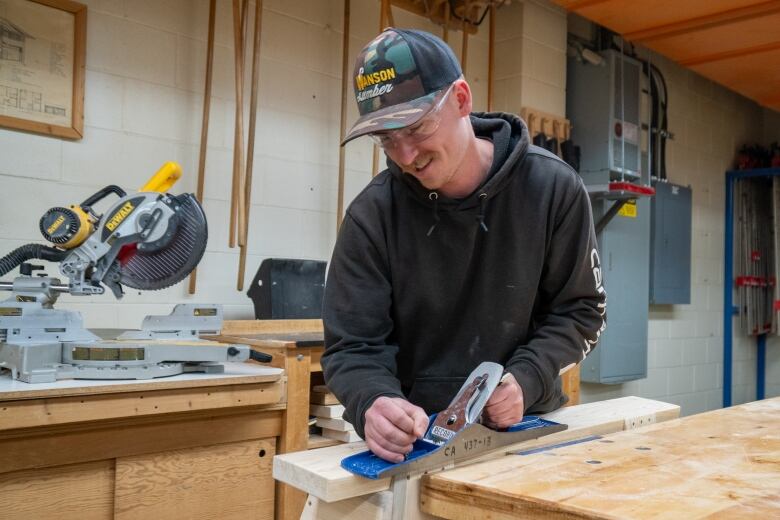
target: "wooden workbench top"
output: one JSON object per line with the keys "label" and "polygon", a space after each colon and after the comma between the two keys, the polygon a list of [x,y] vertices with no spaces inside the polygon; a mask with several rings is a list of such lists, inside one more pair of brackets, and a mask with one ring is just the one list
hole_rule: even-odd
{"label": "wooden workbench top", "polygon": [[0,376],[0,402],[26,399],[115,393],[140,391],[245,384],[274,382],[279,380],[283,373],[282,369],[247,363],[224,362],[225,372],[218,374],[190,373],[145,380],[80,380],[74,379],[62,380],[50,383],[27,383],[11,379],[10,372],[4,371]]}
{"label": "wooden workbench top", "polygon": [[780,397],[656,424],[639,430],[610,434],[590,441],[525,455],[510,455],[503,458],[424,477],[421,492],[421,511],[449,519],[562,518],[594,519],[639,518],[780,518]]}

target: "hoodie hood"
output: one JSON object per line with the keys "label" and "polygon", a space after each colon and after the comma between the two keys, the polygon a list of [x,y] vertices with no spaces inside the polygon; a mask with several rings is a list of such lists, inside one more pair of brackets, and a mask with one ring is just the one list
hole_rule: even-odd
{"label": "hoodie hood", "polygon": [[492,165],[484,181],[469,195],[461,199],[452,199],[424,187],[415,177],[402,171],[399,166],[388,158],[387,165],[391,174],[409,188],[410,195],[424,205],[437,207],[442,210],[467,210],[483,204],[504,188],[511,177],[512,170],[521,162],[527,152],[530,140],[528,130],[524,121],[516,115],[499,112],[476,112],[471,114],[470,118],[476,137],[487,139],[493,142],[494,150]]}

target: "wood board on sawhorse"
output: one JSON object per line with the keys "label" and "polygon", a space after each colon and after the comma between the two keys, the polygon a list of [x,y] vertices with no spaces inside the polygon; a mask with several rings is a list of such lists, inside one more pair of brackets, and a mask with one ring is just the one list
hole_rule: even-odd
{"label": "wood board on sawhorse", "polygon": [[487,464],[473,464],[422,478],[420,508],[438,517],[461,520],[474,520],[488,517],[495,520],[524,519],[575,518],[583,520],[630,518],[708,519],[717,518],[780,518],[780,397],[694,415],[632,431],[615,433],[592,441],[514,457],[505,457]]}
{"label": "wood board on sawhorse", "polygon": [[[359,442],[315,450],[279,455],[274,458],[274,478],[309,493],[303,518],[355,518],[361,520],[368,520],[372,518],[390,518],[388,511],[393,508],[394,499],[389,478],[372,480],[353,475],[340,467],[340,462],[344,457],[366,450],[365,442]],[[503,456],[504,452],[550,445],[594,435],[600,435],[635,428],[642,425],[673,419],[679,416],[679,406],[636,397],[626,397],[617,399],[564,408],[543,416],[551,420],[567,424],[570,428],[565,431],[509,447],[500,452],[489,455],[476,461]],[[408,513],[407,519],[421,515],[417,509],[416,490],[420,478],[410,479],[406,491],[407,501],[403,506]],[[399,504],[395,504],[397,513]]]}

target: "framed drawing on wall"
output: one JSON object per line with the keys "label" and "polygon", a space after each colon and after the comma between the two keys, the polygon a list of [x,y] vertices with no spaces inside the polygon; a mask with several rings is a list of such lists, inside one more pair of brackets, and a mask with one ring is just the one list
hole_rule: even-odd
{"label": "framed drawing on wall", "polygon": [[0,126],[13,129],[72,139],[80,139],[83,134],[83,120],[87,6],[70,0],[0,0]]}

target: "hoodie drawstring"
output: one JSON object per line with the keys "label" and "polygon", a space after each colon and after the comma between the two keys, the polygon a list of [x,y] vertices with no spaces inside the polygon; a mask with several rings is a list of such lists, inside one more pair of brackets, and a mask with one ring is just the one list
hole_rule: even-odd
{"label": "hoodie drawstring", "polygon": [[433,212],[434,222],[427,232],[427,236],[430,236],[440,221],[440,217],[438,213],[438,193],[434,191],[429,193],[428,198],[434,202],[433,208]]}
{"label": "hoodie drawstring", "polygon": [[485,203],[487,199],[487,194],[483,192],[479,196],[479,212],[476,218],[484,232],[488,232],[488,229],[485,223],[485,218],[484,214],[485,210]]}

